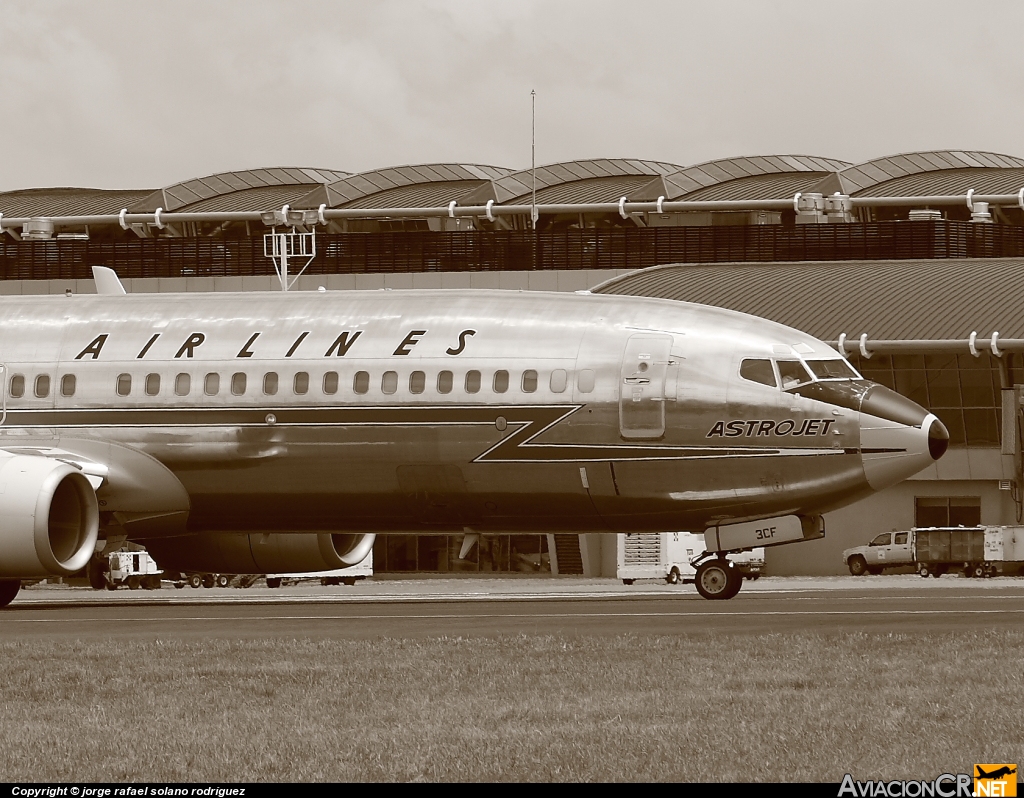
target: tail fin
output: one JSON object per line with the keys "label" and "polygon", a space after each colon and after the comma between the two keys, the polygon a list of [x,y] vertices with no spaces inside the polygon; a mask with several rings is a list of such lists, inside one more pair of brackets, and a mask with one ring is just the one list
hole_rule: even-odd
{"label": "tail fin", "polygon": [[93,266],[92,268],[97,294],[102,295],[124,295],[127,293],[123,285],[114,271],[108,267],[100,266]]}

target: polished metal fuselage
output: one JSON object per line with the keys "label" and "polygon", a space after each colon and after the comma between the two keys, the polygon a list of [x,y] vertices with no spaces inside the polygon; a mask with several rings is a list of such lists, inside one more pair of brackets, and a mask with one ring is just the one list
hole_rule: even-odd
{"label": "polished metal fuselage", "polygon": [[[792,514],[815,514],[853,501],[871,492],[862,461],[859,412],[740,378],[743,358],[839,358],[831,347],[794,329],[744,314],[669,300],[520,291],[394,291],[98,296],[11,297],[0,299],[0,364],[6,365],[0,449],[63,451],[102,463],[104,447],[141,452],[159,462],[184,486],[189,506],[178,516],[188,531],[351,531],[384,533],[479,532],[701,531],[710,524]],[[167,511],[132,497],[132,466],[108,474],[98,494],[108,525]],[[172,525],[134,527],[139,536],[185,531]],[[37,396],[38,377],[50,377],[48,394]]]}

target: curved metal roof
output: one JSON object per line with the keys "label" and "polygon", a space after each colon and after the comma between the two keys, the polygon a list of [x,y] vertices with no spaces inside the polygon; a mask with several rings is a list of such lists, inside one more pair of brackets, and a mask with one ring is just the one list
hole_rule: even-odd
{"label": "curved metal roof", "polygon": [[663,195],[667,200],[692,199],[716,200],[720,199],[749,198],[745,186],[755,186],[762,195],[756,198],[782,198],[793,195],[799,188],[789,192],[790,185],[800,182],[800,178],[780,180],[777,189],[767,175],[802,175],[803,182],[809,186],[826,175],[851,166],[848,162],[823,157],[799,155],[778,155],[720,159],[679,169],[655,181],[630,198],[637,201],[654,200]]}
{"label": "curved metal roof", "polygon": [[[596,159],[557,163],[536,167],[536,182],[539,202],[542,190],[574,183],[584,183],[579,187],[583,196],[594,197],[594,181],[602,179],[644,176],[651,177],[662,176],[680,169],[679,165],[669,163],[631,159]],[[524,169],[492,181],[492,185],[467,197],[464,204],[483,203],[492,198],[499,204],[510,203],[515,200],[530,197],[532,193],[533,173],[531,169]],[[572,190],[568,188],[557,202],[571,202],[596,201],[592,199],[576,199]],[[625,193],[609,188],[609,193],[599,201],[618,200]],[[546,199],[546,203],[557,200]]]}
{"label": "curved metal roof", "polygon": [[[1024,159],[1002,154],[977,151],[926,151],[884,157],[845,168],[837,172],[838,185],[834,189],[853,196],[875,196],[884,184],[891,183],[895,186],[899,179],[915,175],[923,175],[915,181],[906,185],[917,185],[916,193],[927,195],[948,193],[944,187],[945,179],[942,173],[948,170],[1004,170],[1024,167]],[[897,192],[887,196],[900,196]]]}
{"label": "curved metal roof", "polygon": [[996,330],[1004,337],[1024,337],[1024,258],[1005,259],[889,261],[795,262],[761,264],[741,263],[659,266],[616,277],[594,288],[595,293],[658,297],[714,305],[760,316],[797,328],[823,340],[836,340],[843,331],[852,337],[867,333],[869,338],[912,339],[967,338],[973,330],[986,337]]}
{"label": "curved metal roof", "polygon": [[[512,170],[495,166],[471,164],[438,163],[394,167],[370,171],[347,176],[315,190],[295,207],[317,207],[323,203],[332,208],[400,207],[396,201],[407,195],[392,190],[404,187],[423,186],[434,183],[454,184],[462,182],[466,185],[458,191],[460,196],[486,183],[509,174]],[[415,197],[417,189],[407,196]],[[454,187],[449,185],[447,196]]]}
{"label": "curved metal roof", "polygon": [[977,194],[1016,194],[1024,185],[1024,167],[1000,168],[986,168],[949,169],[933,172],[921,172],[904,176],[872,186],[862,192],[874,197],[897,196],[963,195],[973,188]]}
{"label": "curved metal roof", "polygon": [[181,212],[202,212],[265,211],[273,209],[279,209],[286,204],[296,207],[295,203],[310,193],[310,184],[287,184],[255,187],[218,195],[178,208]]}
{"label": "curved metal roof", "polygon": [[94,215],[115,214],[153,193],[152,189],[132,190],[110,190],[66,187],[62,188],[43,188],[18,190],[0,193],[0,212],[6,216],[21,217],[46,216]]}
{"label": "curved metal roof", "polygon": [[[268,168],[220,173],[179,183],[150,193],[147,197],[129,208],[131,212],[153,212],[160,206],[165,211],[190,211],[201,202],[254,189],[275,186],[304,186],[307,192],[315,185],[333,182],[350,174],[333,170],[307,168]],[[276,206],[271,204],[258,209],[263,210]],[[236,208],[243,211],[249,208]]]}

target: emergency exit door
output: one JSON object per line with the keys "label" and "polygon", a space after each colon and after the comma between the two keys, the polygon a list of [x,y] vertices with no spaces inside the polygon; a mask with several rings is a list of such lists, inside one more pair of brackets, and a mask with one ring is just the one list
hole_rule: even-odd
{"label": "emergency exit door", "polygon": [[621,437],[629,439],[657,439],[663,437],[665,432],[665,404],[666,384],[673,338],[667,335],[634,335],[628,339],[622,361],[619,388],[619,416]]}

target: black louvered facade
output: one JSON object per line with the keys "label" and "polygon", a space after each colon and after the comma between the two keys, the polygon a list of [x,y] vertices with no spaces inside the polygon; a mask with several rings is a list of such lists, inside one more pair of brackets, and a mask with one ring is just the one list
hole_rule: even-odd
{"label": "black louvered facade", "polygon": [[[586,269],[635,269],[670,263],[879,260],[1012,257],[1024,256],[1024,227],[949,221],[901,221],[858,224],[772,225],[582,229],[536,233],[515,231],[405,232],[317,235],[317,255],[307,274],[563,270]],[[92,265],[110,266],[123,278],[273,275],[273,263],[264,256],[262,239],[163,238],[111,241],[64,240],[0,242],[0,279],[89,279]]]}

